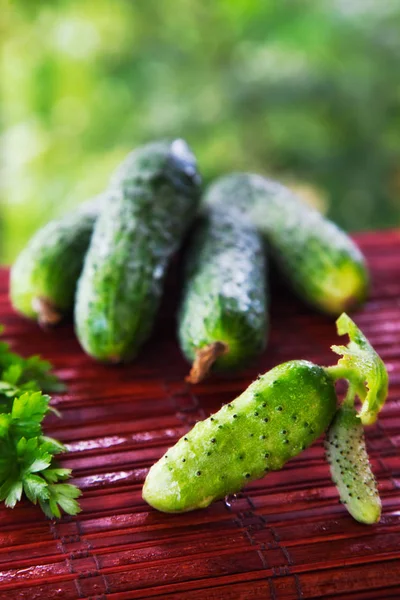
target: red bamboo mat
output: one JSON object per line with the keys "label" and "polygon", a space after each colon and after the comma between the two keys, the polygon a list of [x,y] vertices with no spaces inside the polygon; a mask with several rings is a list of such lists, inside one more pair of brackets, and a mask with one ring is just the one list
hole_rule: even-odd
{"label": "red bamboo mat", "polygon": [[99,366],[81,352],[69,324],[47,334],[13,313],[7,299],[8,272],[0,273],[0,321],[6,325],[6,337],[15,350],[25,355],[39,353],[52,361],[69,390],[53,400],[62,413],[62,420],[52,416],[47,419],[47,431],[67,444],[71,452],[62,459],[63,465],[74,469],[75,481],[83,490],[82,513],[76,518],[67,517],[57,522],[47,520],[38,509],[24,502],[12,510],[0,508],[0,600],[66,599],[125,600],[144,598],[164,598],[171,600],[297,599],[302,598],[379,599],[400,598],[400,398],[400,231],[363,234],[357,237],[370,263],[373,276],[372,294],[367,306],[353,316],[387,364],[391,382],[389,399],[377,424],[367,430],[367,441],[384,505],[380,525],[369,527],[354,522],[340,503],[330,479],[321,441],[287,464],[283,470],[252,484],[229,504],[220,501],[208,509],[179,516],[164,515],[149,508],[141,499],[141,487],[149,466],[195,422],[236,396],[260,372],[291,358],[303,358],[324,364],[337,362],[328,346],[338,341],[333,320],[312,313],[278,285],[273,292],[270,343],[264,356],[248,371],[230,378],[215,378],[191,389],[182,381],[188,369],[177,347],[173,309],[176,303],[174,276],[154,334],[136,363],[123,367]]}

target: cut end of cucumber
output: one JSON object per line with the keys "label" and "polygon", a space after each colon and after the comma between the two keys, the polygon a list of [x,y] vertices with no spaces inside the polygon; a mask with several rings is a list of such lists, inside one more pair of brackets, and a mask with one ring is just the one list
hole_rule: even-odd
{"label": "cut end of cucumber", "polygon": [[33,310],[37,316],[38,323],[41,327],[46,328],[54,326],[58,324],[62,320],[63,316],[56,306],[44,297],[35,297],[32,301],[32,306]]}
{"label": "cut end of cucumber", "polygon": [[198,350],[190,372],[186,379],[187,382],[191,384],[196,384],[201,382],[209,373],[213,365],[218,358],[229,351],[229,346],[225,343],[220,341],[216,341]]}
{"label": "cut end of cucumber", "polygon": [[323,291],[323,298],[321,298],[321,305],[326,312],[333,315],[339,315],[343,312],[350,311],[364,302],[367,296],[368,288],[368,279],[366,273],[361,265],[356,269],[353,264],[345,263],[340,269],[334,273],[333,277],[329,277],[329,271],[327,271],[327,277],[321,283],[321,291]]}

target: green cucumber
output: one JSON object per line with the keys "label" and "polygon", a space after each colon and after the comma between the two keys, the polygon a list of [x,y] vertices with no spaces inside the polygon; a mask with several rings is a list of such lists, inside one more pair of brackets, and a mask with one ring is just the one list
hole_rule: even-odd
{"label": "green cucumber", "polygon": [[282,272],[285,278],[298,295],[308,303],[325,313],[336,315],[365,301],[368,290],[368,272],[363,255],[356,245],[345,232],[314,209],[301,202],[291,191],[282,185],[258,175],[239,173],[223,177],[215,182],[209,189],[205,197],[205,203],[212,206],[219,205],[235,205],[247,215],[267,240],[274,260]]}
{"label": "green cucumber", "polygon": [[13,307],[21,314],[32,319],[37,319],[42,326],[57,324],[66,313],[72,312],[76,286],[97,217],[106,200],[106,196],[100,196],[85,203],[74,212],[48,223],[36,232],[17,258],[11,270],[10,283],[10,296]]}
{"label": "green cucumber", "polygon": [[248,482],[264,476],[268,471],[280,469],[288,460],[299,453],[317,439],[330,423],[336,408],[336,397],[333,379],[321,368],[307,361],[292,361],[278,366],[256,380],[235,400],[207,419],[198,423],[149,470],[143,489],[143,498],[152,506],[163,512],[183,512],[208,506],[213,501],[240,490]]}
{"label": "green cucumber", "polygon": [[244,366],[264,349],[266,342],[267,326],[266,258],[261,235],[235,210],[212,209],[203,214],[192,239],[186,263],[186,281],[179,318],[179,336],[181,348],[189,361],[194,363],[187,379],[190,383],[197,383],[205,377],[212,366],[217,370],[233,370]]}
{"label": "green cucumber", "polygon": [[366,524],[372,524],[379,521],[381,513],[381,503],[375,479],[371,469],[365,442],[363,426],[356,411],[353,407],[341,406],[338,411],[327,433],[326,446],[326,455],[330,466],[332,478],[338,489],[341,500],[345,505],[349,512],[356,520]]}
{"label": "green cucumber", "polygon": [[[307,361],[291,361],[278,366],[256,380],[235,400],[207,419],[196,424],[193,429],[176,443],[149,471],[143,489],[143,497],[152,507],[165,512],[183,512],[208,506],[213,501],[240,490],[247,482],[262,477],[266,472],[279,469],[291,458],[311,444],[330,424],[336,412],[335,382],[345,377],[349,383],[347,395],[328,434],[329,439],[335,442],[333,451],[330,443],[330,454],[337,460],[332,472],[343,497],[347,500],[350,485],[354,485],[355,498],[350,507],[354,516],[367,523],[379,518],[379,499],[376,498],[359,427],[365,418],[367,423],[373,422],[385,402],[387,394],[387,374],[383,362],[359,329],[346,314],[342,314],[337,323],[339,334],[349,333],[350,341],[347,346],[332,346],[333,351],[343,356],[335,366],[319,367]],[[358,417],[353,407],[356,394],[363,403]],[[350,448],[352,437],[358,443]],[[363,489],[363,480],[368,489]]]}
{"label": "green cucumber", "polygon": [[178,248],[197,211],[199,196],[199,177],[197,173],[195,160],[188,147],[181,139],[173,142],[159,142],[146,145],[131,153],[113,177],[108,192],[111,196],[111,202],[105,207],[97,221],[78,285],[75,309],[75,322],[78,339],[87,353],[96,359],[108,362],[120,362],[132,359],[151,332],[163,289],[166,270],[172,256]]}

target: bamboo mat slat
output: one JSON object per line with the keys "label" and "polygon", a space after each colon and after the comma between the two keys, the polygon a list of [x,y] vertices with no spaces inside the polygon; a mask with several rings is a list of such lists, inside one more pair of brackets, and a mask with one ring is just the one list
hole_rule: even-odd
{"label": "bamboo mat slat", "polygon": [[50,522],[31,504],[23,502],[12,511],[0,508],[0,600],[53,600],[57,599],[126,600],[158,598],[169,600],[288,600],[304,598],[336,598],[346,600],[400,598],[400,230],[357,235],[372,270],[372,291],[368,304],[353,316],[386,362],[390,378],[390,394],[378,424],[367,430],[367,441],[383,504],[383,516],[378,526],[368,527],[354,522],[338,500],[323,453],[321,439],[281,470],[253,483],[229,503],[219,502],[208,509],[177,516],[159,514],[141,500],[141,488],[149,467],[193,424],[241,392],[256,375],[287,359],[302,358],[325,364],[337,361],[328,347],[338,341],[333,320],[313,313],[290,295],[279,283],[273,282],[271,334],[267,351],[252,368],[231,377],[216,377],[190,389],[183,381],[188,369],[176,343],[174,313],[177,301],[178,275],[172,274],[155,333],[134,365],[111,367],[97,364],[83,354],[68,323],[53,331],[45,333],[13,313],[8,300],[8,270],[0,271],[0,320],[6,327],[6,340],[22,355],[39,354],[50,360],[68,386],[68,392],[54,397],[53,403],[62,413],[61,420],[51,415],[46,422],[46,432],[62,440],[71,451],[61,459],[63,466],[73,468],[75,481],[83,491],[81,515]]}

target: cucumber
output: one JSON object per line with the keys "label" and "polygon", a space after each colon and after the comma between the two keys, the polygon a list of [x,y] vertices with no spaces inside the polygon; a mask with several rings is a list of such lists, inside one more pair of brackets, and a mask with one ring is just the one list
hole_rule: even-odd
{"label": "cucumber", "polygon": [[333,480],[337,487],[342,501],[355,520],[366,524],[372,524],[380,521],[381,511],[381,503],[375,479],[370,464],[365,442],[363,426],[354,407],[341,406],[338,411],[327,433],[326,446],[326,453]]}
{"label": "cucumber", "polygon": [[267,327],[266,257],[260,233],[234,209],[227,210],[218,208],[205,212],[201,217],[190,246],[186,263],[186,275],[185,286],[179,318],[179,337],[182,350],[188,360],[194,364],[187,380],[191,383],[197,383],[205,377],[212,366],[217,370],[232,370],[242,367],[263,350],[266,344]]}
{"label": "cucumber", "polygon": [[14,309],[26,317],[37,320],[43,326],[54,325],[73,309],[76,284],[82,269],[84,257],[90,241],[96,219],[107,198],[103,194],[85,203],[73,213],[52,221],[37,231],[17,258],[11,270],[10,281],[10,298]]}
{"label": "cucumber", "polygon": [[162,294],[166,270],[172,256],[178,248],[197,211],[199,199],[199,178],[194,157],[185,142],[180,139],[173,142],[159,142],[146,145],[131,153],[112,178],[109,190],[112,199],[103,210],[96,224],[77,289],[75,312],[75,325],[78,338],[86,353],[99,360],[109,362],[122,362],[134,358],[140,346],[150,334]]}
{"label": "cucumber", "polygon": [[[343,499],[351,500],[349,508],[355,518],[370,523],[379,519],[380,503],[369,467],[362,435],[362,418],[366,417],[366,423],[372,423],[383,406],[387,395],[387,379],[383,362],[357,326],[345,313],[336,321],[339,334],[349,333],[350,340],[347,346],[332,346],[333,351],[342,356],[337,365],[320,367],[303,360],[291,361],[278,366],[256,380],[235,400],[207,419],[196,424],[193,429],[176,443],[149,471],[143,487],[143,498],[153,507],[164,512],[184,512],[208,506],[213,501],[240,490],[247,482],[262,477],[266,472],[279,469],[291,458],[311,444],[334,420],[328,432],[329,460],[334,459],[332,473]],[[348,379],[348,391],[340,409],[336,412],[335,383],[342,378]],[[353,406],[356,393],[362,401],[362,408],[358,416]]]}
{"label": "cucumber", "polygon": [[289,361],[276,367],[256,380],[235,400],[207,419],[196,424],[193,429],[176,443],[149,471],[143,489],[143,498],[153,507],[164,512],[184,512],[208,506],[213,501],[240,490],[248,482],[263,477],[268,471],[280,469],[288,460],[299,453],[319,437],[332,420],[336,407],[336,397],[333,379],[321,368],[307,361]]}
{"label": "cucumber", "polygon": [[368,292],[368,272],[363,255],[356,245],[347,234],[317,211],[301,202],[293,193],[282,185],[258,175],[239,173],[223,177],[215,182],[209,189],[205,197],[205,205],[234,205],[247,215],[267,240],[271,251],[272,257],[295,292],[310,305],[328,314],[337,315],[364,302]]}

